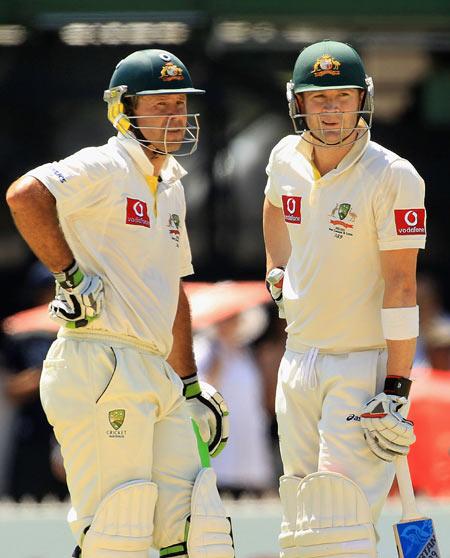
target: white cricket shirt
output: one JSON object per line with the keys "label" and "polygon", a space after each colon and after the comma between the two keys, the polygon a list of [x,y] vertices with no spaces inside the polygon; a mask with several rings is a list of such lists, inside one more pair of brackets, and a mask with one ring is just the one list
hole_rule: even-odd
{"label": "white cricket shirt", "polygon": [[193,273],[190,248],[185,225],[186,210],[184,192],[180,179],[186,172],[172,156],[168,156],[161,173],[155,196],[148,182],[153,173],[153,166],[137,143],[119,134],[103,146],[86,148],[63,160],[43,165],[27,173],[41,181],[55,197],[58,215],[64,235],[82,269],[88,273],[101,276],[105,286],[105,307],[100,316],[83,329],[83,333],[89,331],[107,335],[111,334],[138,341],[166,357],[172,345],[172,327],[177,307],[180,278]]}
{"label": "white cricket shirt", "polygon": [[282,139],[272,151],[266,171],[268,176],[265,194],[274,206],[282,208],[292,247],[283,286],[283,295],[287,324],[287,349],[302,351],[308,346],[331,352],[346,352],[386,346],[382,332],[380,310],[382,306],[384,283],[381,273],[379,251],[409,248],[423,248],[425,244],[424,182],[409,162],[371,140],[368,131],[364,138],[355,143],[350,151],[337,167],[322,177],[311,161],[312,146],[301,137],[291,135]]}

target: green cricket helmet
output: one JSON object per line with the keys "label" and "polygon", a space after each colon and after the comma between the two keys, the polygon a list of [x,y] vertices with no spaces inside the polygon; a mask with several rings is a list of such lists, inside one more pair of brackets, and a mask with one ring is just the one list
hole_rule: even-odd
{"label": "green cricket helmet", "polygon": [[162,145],[158,148],[144,138],[142,133],[143,127],[138,125],[141,118],[161,118],[155,115],[135,116],[130,108],[130,100],[137,97],[147,95],[176,94],[204,94],[204,90],[194,88],[191,77],[186,67],[181,60],[168,51],[157,49],[148,49],[134,52],[117,64],[110,81],[109,87],[104,93],[104,99],[108,104],[108,119],[119,132],[137,141],[143,146],[158,153],[166,154],[171,153],[178,156],[191,154],[197,147],[199,132],[198,114],[185,114],[187,121],[184,138],[181,143],[190,148],[185,152],[175,154],[174,149],[179,146],[180,142],[172,142],[167,139],[168,133],[178,128],[170,125],[171,119],[181,115],[168,115],[167,123],[163,128],[154,126],[145,126],[146,129],[160,130],[163,132]]}
{"label": "green cricket helmet", "polygon": [[[289,112],[294,124],[295,133],[302,133],[308,130],[314,134],[314,130],[309,129],[306,123],[306,115],[301,113],[295,94],[300,94],[305,92],[335,89],[345,89],[354,88],[361,89],[364,93],[359,111],[355,112],[356,120],[355,127],[341,130],[341,143],[357,129],[361,116],[366,120],[366,130],[371,128],[373,113],[373,83],[371,78],[367,76],[362,60],[354,48],[345,43],[329,40],[324,40],[304,48],[300,53],[295,63],[292,80],[287,83],[287,96],[289,107]],[[361,138],[365,134],[359,134],[357,139]]]}

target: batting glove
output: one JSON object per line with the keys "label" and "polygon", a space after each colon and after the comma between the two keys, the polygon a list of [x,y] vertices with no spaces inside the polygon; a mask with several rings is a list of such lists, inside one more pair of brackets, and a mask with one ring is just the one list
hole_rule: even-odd
{"label": "batting glove", "polygon": [[209,454],[213,457],[218,456],[225,447],[228,440],[229,432],[229,412],[226,404],[221,394],[211,385],[203,381],[199,381],[197,374],[194,374],[188,377],[182,378],[184,387],[183,391],[191,416],[198,424],[202,438],[208,445]]}
{"label": "batting glove", "polygon": [[403,415],[406,415],[410,387],[412,382],[407,378],[392,376],[387,376],[385,384],[384,392],[377,395],[366,404],[361,415],[361,425],[363,429],[365,438],[371,450],[376,456],[385,461],[390,462],[400,455],[407,455],[410,447],[416,439],[413,429],[413,422],[406,419]]}
{"label": "batting glove", "polygon": [[65,270],[54,274],[56,282],[56,294],[54,299],[49,305],[49,315],[51,319],[68,328],[77,328],[86,326],[89,322],[98,317],[102,310],[104,299],[104,287],[101,278],[97,276],[87,275],[83,273],[75,261]]}
{"label": "batting glove", "polygon": [[282,293],[285,271],[285,267],[275,267],[267,274],[266,279],[266,286],[274,302],[277,304],[278,308],[279,318],[285,318],[284,306],[283,301],[283,291]]}

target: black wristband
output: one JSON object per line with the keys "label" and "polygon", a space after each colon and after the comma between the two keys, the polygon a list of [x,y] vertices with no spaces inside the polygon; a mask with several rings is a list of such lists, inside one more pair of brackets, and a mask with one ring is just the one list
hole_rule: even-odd
{"label": "black wristband", "polygon": [[384,393],[390,395],[394,395],[408,398],[412,382],[409,378],[398,376],[391,375],[386,377],[384,387]]}
{"label": "black wristband", "polygon": [[198,396],[201,392],[201,389],[197,373],[194,373],[188,376],[180,378],[183,383],[183,394],[187,399],[191,399]]}
{"label": "black wristband", "polygon": [[63,288],[69,290],[77,286],[82,280],[84,275],[80,269],[76,260],[73,260],[71,264],[66,268],[59,272],[54,272],[53,274],[56,280],[61,286]]}

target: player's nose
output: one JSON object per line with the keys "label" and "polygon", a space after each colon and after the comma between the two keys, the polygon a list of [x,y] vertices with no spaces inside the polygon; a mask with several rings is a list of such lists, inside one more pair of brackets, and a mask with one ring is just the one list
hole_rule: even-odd
{"label": "player's nose", "polygon": [[338,102],[335,100],[331,99],[327,101],[326,101],[324,105],[325,112],[340,112],[340,110]]}

